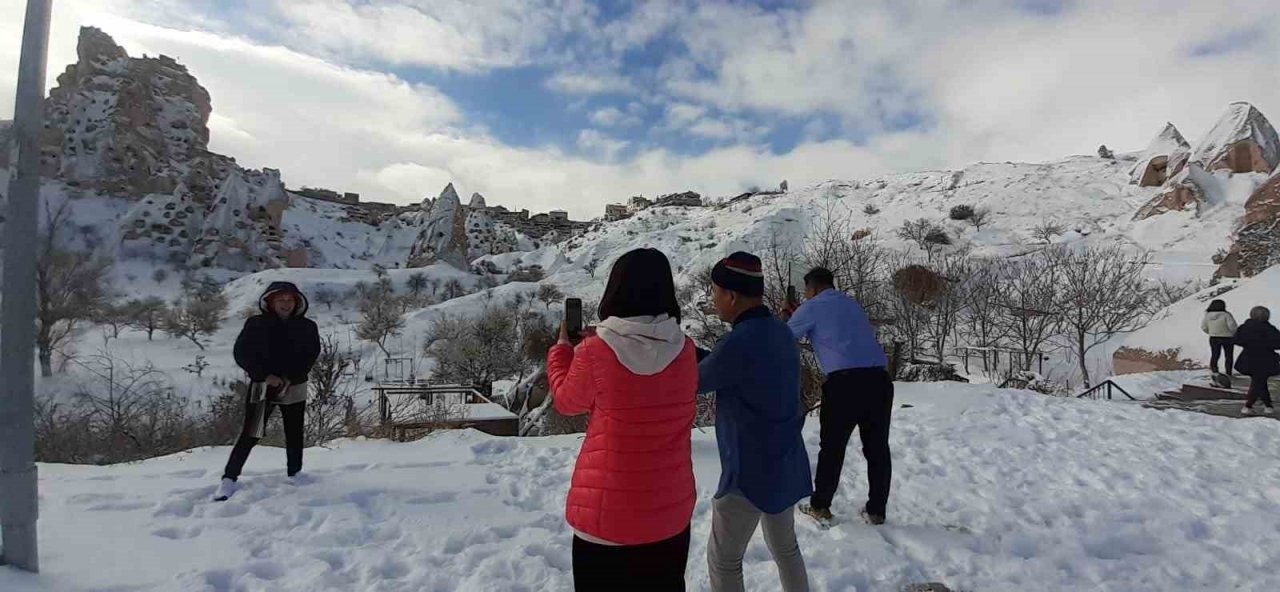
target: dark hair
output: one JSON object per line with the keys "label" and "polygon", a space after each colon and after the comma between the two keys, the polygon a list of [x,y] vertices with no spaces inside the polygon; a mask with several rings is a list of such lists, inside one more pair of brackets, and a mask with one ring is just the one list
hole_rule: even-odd
{"label": "dark hair", "polygon": [[669,261],[662,252],[655,249],[637,249],[626,253],[614,263],[598,311],[601,320],[613,317],[657,316],[666,314],[680,322],[682,317]]}
{"label": "dark hair", "polygon": [[804,276],[804,281],[806,286],[824,287],[828,287],[835,288],[835,283],[833,273],[829,270],[823,267],[815,267]]}
{"label": "dark hair", "polygon": [[1205,312],[1223,312],[1227,311],[1225,301],[1220,299],[1212,300]]}

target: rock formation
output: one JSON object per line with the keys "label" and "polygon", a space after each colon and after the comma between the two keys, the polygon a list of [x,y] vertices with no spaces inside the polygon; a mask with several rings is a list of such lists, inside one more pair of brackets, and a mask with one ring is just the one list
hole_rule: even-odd
{"label": "rock formation", "polygon": [[1265,116],[1248,102],[1231,103],[1227,111],[1197,145],[1191,159],[1209,172],[1225,169],[1235,173],[1245,173],[1250,172],[1269,173],[1280,163],[1280,137]]}
{"label": "rock formation", "polygon": [[289,202],[278,170],[252,171],[239,167],[232,158],[208,152],[210,95],[184,67],[169,57],[132,58],[104,32],[88,27],[80,29],[77,63],[66,67],[45,104],[45,124],[40,137],[43,175],[73,186],[135,201],[135,205],[123,220],[119,231],[121,254],[161,258],[178,264],[252,271],[289,265],[306,266],[307,252],[287,242],[281,231],[281,217]]}
{"label": "rock formation", "polygon": [[1162,191],[1140,208],[1134,217],[1134,220],[1142,220],[1171,211],[1183,211],[1191,209],[1198,215],[1200,206],[1205,198],[1203,190],[1197,182],[1198,177],[1208,174],[1196,163],[1191,163],[1183,168],[1178,174],[1166,182]]}
{"label": "rock formation", "polygon": [[467,225],[468,211],[462,205],[453,184],[449,183],[426,213],[426,220],[411,251],[408,263],[408,267],[421,267],[441,260],[462,270],[468,267],[469,246],[467,238]]}
{"label": "rock formation", "polygon": [[473,210],[483,209],[486,208],[486,202],[484,196],[476,191],[471,197],[468,207]]}
{"label": "rock formation", "polygon": [[1251,195],[1245,206],[1245,214],[1236,235],[1236,241],[1217,271],[1218,277],[1251,277],[1274,265],[1280,264],[1280,166],[1275,173]]}
{"label": "rock formation", "polygon": [[1160,133],[1149,143],[1130,172],[1131,183],[1144,187],[1155,187],[1163,185],[1169,177],[1177,175],[1189,156],[1190,146],[1172,123],[1167,123]]}

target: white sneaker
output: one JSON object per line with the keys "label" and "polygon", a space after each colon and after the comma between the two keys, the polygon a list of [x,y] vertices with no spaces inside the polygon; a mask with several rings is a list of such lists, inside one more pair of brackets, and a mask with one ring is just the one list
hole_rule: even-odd
{"label": "white sneaker", "polygon": [[1256,414],[1255,413],[1255,411],[1250,407],[1246,406],[1241,409],[1241,414],[1247,416]]}
{"label": "white sneaker", "polygon": [[214,501],[226,501],[237,491],[237,482],[229,478],[223,478],[214,497]]}

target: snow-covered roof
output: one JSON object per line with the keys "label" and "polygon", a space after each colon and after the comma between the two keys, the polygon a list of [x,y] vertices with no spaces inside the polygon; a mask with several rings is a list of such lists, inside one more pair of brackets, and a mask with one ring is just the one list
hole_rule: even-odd
{"label": "snow-covered roof", "polygon": [[1208,167],[1222,158],[1231,146],[1242,141],[1252,139],[1260,148],[1264,159],[1274,167],[1280,160],[1280,138],[1272,125],[1260,111],[1247,102],[1237,102],[1230,104],[1227,111],[1210,130],[1196,145],[1192,160]]}
{"label": "snow-covered roof", "polygon": [[466,419],[474,421],[512,419],[517,419],[516,415],[500,405],[493,403],[481,403],[465,405]]}

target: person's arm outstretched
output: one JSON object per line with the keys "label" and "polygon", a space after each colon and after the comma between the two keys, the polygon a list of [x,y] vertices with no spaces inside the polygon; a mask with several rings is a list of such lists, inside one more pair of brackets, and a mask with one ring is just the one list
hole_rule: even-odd
{"label": "person's arm outstretched", "polygon": [[547,361],[547,377],[556,410],[566,416],[582,415],[591,412],[596,394],[596,386],[592,373],[592,362],[588,349],[583,347],[576,348],[569,343],[566,332],[562,325],[561,340],[549,350]]}
{"label": "person's arm outstretched", "polygon": [[787,324],[795,338],[798,340],[811,337],[812,332],[816,323],[813,313],[813,307],[807,302],[799,307],[792,315]]}
{"label": "person's arm outstretched", "polygon": [[699,382],[697,392],[701,394],[716,391],[734,385],[741,373],[743,360],[739,352],[738,340],[730,334],[709,354],[699,362]]}

